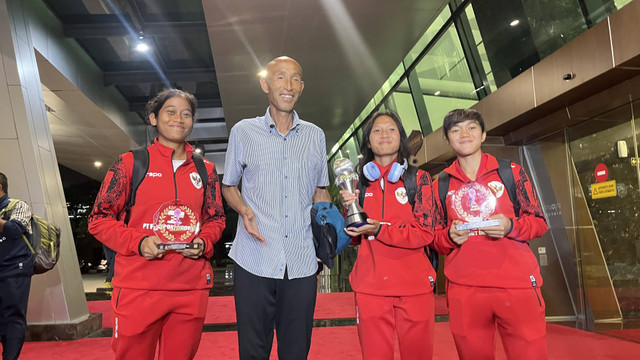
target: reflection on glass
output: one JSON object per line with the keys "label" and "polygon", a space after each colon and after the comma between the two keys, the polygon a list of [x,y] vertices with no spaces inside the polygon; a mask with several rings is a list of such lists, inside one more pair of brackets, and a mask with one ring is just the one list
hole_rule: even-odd
{"label": "reflection on glass", "polygon": [[[631,106],[627,105],[581,124],[569,130],[571,153],[592,221],[597,233],[597,248],[591,247],[591,251],[582,254],[586,287],[591,286],[597,288],[606,286],[609,276],[614,288],[624,318],[640,316],[640,295],[636,292],[640,285],[640,224],[638,220],[640,212],[640,193],[638,189],[639,180],[637,167],[632,165],[631,160],[635,151],[634,146],[640,124],[640,119],[632,120]],[[615,181],[616,193],[613,197],[593,198],[592,185],[600,183],[596,178],[595,169],[599,164],[604,164],[608,170],[607,180]],[[595,256],[603,256],[606,264],[606,271],[589,271],[596,268],[595,263],[589,260]],[[621,157],[617,151],[620,140],[629,146],[629,157]]]}

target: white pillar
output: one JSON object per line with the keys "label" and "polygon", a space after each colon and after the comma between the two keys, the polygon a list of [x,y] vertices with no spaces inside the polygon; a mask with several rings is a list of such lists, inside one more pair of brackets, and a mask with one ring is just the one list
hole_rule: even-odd
{"label": "white pillar", "polygon": [[31,328],[37,328],[37,324],[60,325],[67,333],[82,323],[85,329],[88,322],[97,322],[90,319],[66,206],[65,199],[44,102],[40,79],[28,20],[23,13],[23,0],[0,0],[0,108],[2,112],[0,119],[0,171],[6,174],[9,180],[9,196],[27,201],[31,206],[34,213],[46,218],[60,226],[62,233],[61,255],[59,264],[46,274],[33,276],[27,318]]}

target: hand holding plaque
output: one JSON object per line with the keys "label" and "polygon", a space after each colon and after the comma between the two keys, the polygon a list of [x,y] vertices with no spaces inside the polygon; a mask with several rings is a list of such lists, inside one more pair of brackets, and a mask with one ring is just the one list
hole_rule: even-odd
{"label": "hand holding plaque", "polygon": [[[348,158],[337,158],[334,162],[333,169],[336,177],[335,184],[341,189],[346,190],[355,195],[356,184],[359,179],[357,174],[354,170],[353,164]],[[360,206],[356,199],[348,208],[346,222],[347,227],[358,227],[367,224],[367,215]]]}
{"label": "hand holding plaque", "polygon": [[161,205],[154,215],[154,220],[153,229],[155,234],[163,242],[156,245],[158,249],[166,250],[199,249],[203,244],[190,242],[195,238],[200,229],[199,213],[195,211],[187,204],[178,200],[174,200]]}
{"label": "hand holding plaque", "polygon": [[492,191],[486,186],[479,183],[473,182],[464,185],[452,195],[452,205],[456,213],[460,219],[466,222],[455,226],[457,230],[461,230],[476,229],[486,227],[499,225],[501,223],[499,219],[487,219],[495,212],[496,202],[496,198]]}

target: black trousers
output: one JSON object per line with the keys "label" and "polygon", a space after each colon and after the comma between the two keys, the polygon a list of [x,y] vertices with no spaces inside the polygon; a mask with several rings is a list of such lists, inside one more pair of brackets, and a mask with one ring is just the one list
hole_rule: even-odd
{"label": "black trousers", "polygon": [[271,352],[275,327],[277,342],[278,356],[280,360],[299,360],[307,358],[310,347],[317,288],[317,276],[314,274],[308,277],[296,279],[289,279],[285,271],[285,279],[275,279],[260,277],[252,274],[236,264],[234,268],[234,294],[237,318],[239,349],[240,360],[268,360]]}
{"label": "black trousers", "polygon": [[0,337],[3,349],[2,360],[13,360],[18,359],[24,342],[27,327],[26,316],[31,279],[30,275],[18,277],[0,278]]}

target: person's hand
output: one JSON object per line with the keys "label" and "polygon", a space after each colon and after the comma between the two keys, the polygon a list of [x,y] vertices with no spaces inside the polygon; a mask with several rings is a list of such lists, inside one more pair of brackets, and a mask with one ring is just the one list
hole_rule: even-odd
{"label": "person's hand", "polygon": [[192,259],[196,259],[203,255],[204,247],[204,241],[200,238],[195,238],[192,243],[196,243],[201,244],[199,248],[195,249],[186,249],[176,250],[176,252],[184,256]]}
{"label": "person's hand", "polygon": [[367,236],[376,235],[380,229],[381,225],[379,221],[369,218],[367,220],[367,224],[363,225],[359,227],[349,227],[344,230],[349,235],[353,237],[358,237],[362,235]]}
{"label": "person's hand", "polygon": [[481,231],[492,238],[499,239],[505,237],[511,228],[511,224],[512,220],[503,214],[497,214],[488,218],[491,219],[500,219],[500,224],[495,226],[487,227],[482,227]]}
{"label": "person's hand", "polygon": [[257,224],[257,220],[255,214],[253,210],[247,207],[240,215],[243,219],[244,226],[248,233],[254,237],[257,240],[266,245],[266,239],[259,233]]}
{"label": "person's hand", "polygon": [[355,201],[357,201],[360,191],[356,189],[354,194],[350,192],[347,190],[340,190],[341,199],[340,200],[343,206],[343,208],[347,208],[350,205]]}
{"label": "person's hand", "polygon": [[464,223],[460,220],[453,220],[449,230],[449,235],[452,240],[459,246],[465,243],[468,239],[470,232],[470,230],[457,230],[455,225],[459,225]]}
{"label": "person's hand", "polygon": [[166,250],[162,250],[157,248],[156,244],[159,244],[163,242],[155,235],[153,236],[149,236],[145,238],[142,241],[140,248],[142,256],[147,260],[152,260],[158,258],[158,259],[162,258]]}

